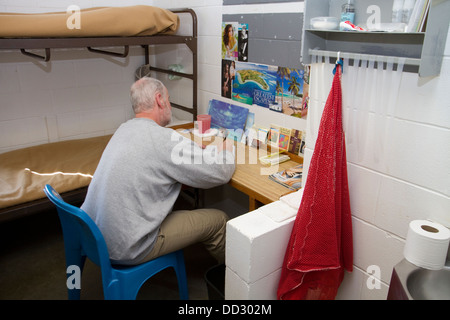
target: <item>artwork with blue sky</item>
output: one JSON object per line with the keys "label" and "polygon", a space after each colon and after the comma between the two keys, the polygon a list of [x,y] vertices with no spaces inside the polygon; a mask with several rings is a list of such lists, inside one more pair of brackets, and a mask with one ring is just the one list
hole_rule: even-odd
{"label": "artwork with blue sky", "polygon": [[247,108],[238,106],[221,101],[213,99],[209,102],[209,109],[208,114],[211,115],[211,128],[221,128],[230,129],[227,132],[228,137],[238,141],[240,141],[242,134],[246,124],[249,111]]}

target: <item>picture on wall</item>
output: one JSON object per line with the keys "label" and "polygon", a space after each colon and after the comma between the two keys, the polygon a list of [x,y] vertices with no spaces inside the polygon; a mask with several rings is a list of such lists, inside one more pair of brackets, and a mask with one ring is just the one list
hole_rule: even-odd
{"label": "picture on wall", "polygon": [[309,100],[309,92],[310,72],[310,65],[308,65],[304,67],[304,71],[303,78],[304,79],[303,84],[303,91],[301,108],[300,117],[302,118],[306,118],[308,110]]}
{"label": "picture on wall", "polygon": [[237,60],[238,56],[238,22],[222,22],[222,59]]}
{"label": "picture on wall", "polygon": [[284,67],[278,67],[276,85],[276,93],[275,102],[269,106],[271,110],[284,113],[291,116],[302,117],[306,116],[306,107],[304,112],[304,79],[305,71],[303,70]]}
{"label": "picture on wall", "polygon": [[249,26],[247,23],[229,22],[222,22],[222,55],[221,78],[221,96],[232,100],[251,105],[255,104],[273,111],[300,118],[306,118],[307,114],[309,98],[309,65],[303,69],[299,69],[281,66],[266,65],[248,62],[248,38]]}
{"label": "picture on wall", "polygon": [[223,59],[222,62],[221,70],[222,74],[221,85],[221,96],[231,99],[232,83],[234,81],[235,75],[235,61],[233,60],[229,60]]}
{"label": "picture on wall", "polygon": [[247,62],[248,60],[248,30],[249,32],[248,24],[239,24],[238,41],[238,60],[240,61]]}
{"label": "picture on wall", "polygon": [[245,63],[237,61],[235,64],[235,76],[232,82],[232,92],[231,97],[233,100],[248,104],[256,104],[268,108],[270,104],[274,102],[275,97],[276,75],[276,69],[271,66],[251,63]]}
{"label": "picture on wall", "polygon": [[244,61],[244,62],[248,61],[248,34],[249,28],[248,24],[244,23],[232,22],[222,22],[222,59]]}

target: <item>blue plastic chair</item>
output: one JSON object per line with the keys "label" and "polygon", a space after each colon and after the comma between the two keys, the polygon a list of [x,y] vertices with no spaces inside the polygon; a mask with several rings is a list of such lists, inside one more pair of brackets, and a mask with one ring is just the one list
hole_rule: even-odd
{"label": "blue plastic chair", "polygon": [[[48,183],[43,190],[49,199],[56,205],[63,231],[66,261],[66,266],[77,265],[82,272],[86,256],[101,269],[104,298],[108,300],[135,300],[139,290],[143,283],[151,277],[166,268],[174,267],[178,281],[180,299],[188,299],[187,279],[186,274],[183,254],[181,250],[162,256],[148,262],[139,265],[131,266],[119,266],[111,264],[105,240],[99,229],[92,219],[81,209],[67,203],[61,197]],[[70,300],[80,299],[80,293],[81,289],[68,289],[68,296]]]}

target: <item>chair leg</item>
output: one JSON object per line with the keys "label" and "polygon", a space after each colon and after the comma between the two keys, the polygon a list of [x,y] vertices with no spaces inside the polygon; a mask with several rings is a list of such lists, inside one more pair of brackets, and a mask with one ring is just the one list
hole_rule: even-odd
{"label": "chair leg", "polygon": [[179,291],[180,299],[183,300],[188,300],[189,298],[187,280],[183,251],[179,250],[180,251],[176,252],[176,257],[177,263],[174,269],[175,269],[176,274],[178,282]]}

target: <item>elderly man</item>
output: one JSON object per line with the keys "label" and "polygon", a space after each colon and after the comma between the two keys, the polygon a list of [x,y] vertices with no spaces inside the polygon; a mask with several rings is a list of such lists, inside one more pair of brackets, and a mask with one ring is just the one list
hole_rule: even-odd
{"label": "elderly man", "polygon": [[[200,164],[193,159],[202,159],[204,150],[189,139],[182,136],[172,129],[164,127],[171,121],[171,109],[168,90],[159,80],[145,77],[135,82],[131,88],[131,101],[135,117],[122,124],[114,134],[104,151],[87,193],[82,209],[86,211],[99,227],[103,234],[113,263],[120,264],[139,264],[195,243],[201,242],[219,263],[224,263],[226,214],[218,209],[204,209],[171,211],[183,185],[198,188],[211,188],[228,182],[235,170],[234,156],[232,152],[232,143],[227,141],[217,149],[217,159],[223,161],[210,161]],[[183,157],[182,161],[173,157]]]}

